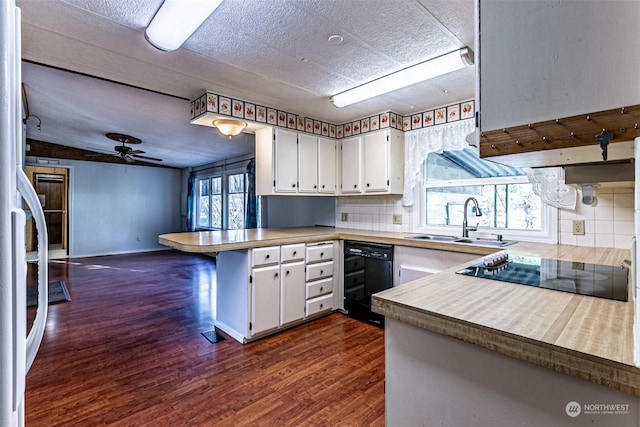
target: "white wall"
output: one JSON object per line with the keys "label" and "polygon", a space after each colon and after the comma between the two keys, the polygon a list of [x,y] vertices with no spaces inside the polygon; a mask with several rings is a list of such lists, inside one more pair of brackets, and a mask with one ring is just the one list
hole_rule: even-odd
{"label": "white wall", "polygon": [[180,196],[181,170],[175,169],[67,160],[59,160],[56,167],[70,167],[69,189],[70,235],[69,256],[74,257],[81,257],[156,250],[167,248],[158,244],[158,234],[180,231]]}

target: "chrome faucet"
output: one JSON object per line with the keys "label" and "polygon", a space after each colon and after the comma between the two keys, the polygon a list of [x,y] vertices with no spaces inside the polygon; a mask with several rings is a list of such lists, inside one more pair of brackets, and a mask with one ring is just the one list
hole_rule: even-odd
{"label": "chrome faucet", "polygon": [[462,237],[469,237],[469,231],[477,231],[477,225],[469,227],[467,218],[468,206],[469,202],[473,202],[475,211],[475,217],[482,216],[482,214],[477,201],[474,197],[470,197],[465,200],[464,206],[464,216],[462,228]]}

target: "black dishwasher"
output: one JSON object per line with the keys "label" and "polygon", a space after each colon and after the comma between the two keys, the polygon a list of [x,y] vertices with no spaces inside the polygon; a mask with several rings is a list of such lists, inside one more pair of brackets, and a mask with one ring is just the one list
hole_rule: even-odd
{"label": "black dishwasher", "polygon": [[371,296],[376,293],[392,287],[393,269],[393,245],[351,241],[344,241],[344,284],[345,310],[355,317],[379,325],[384,325],[384,317],[371,311]]}

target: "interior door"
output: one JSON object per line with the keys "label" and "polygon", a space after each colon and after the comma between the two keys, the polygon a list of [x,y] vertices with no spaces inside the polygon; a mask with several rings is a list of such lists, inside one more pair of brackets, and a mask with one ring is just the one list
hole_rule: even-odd
{"label": "interior door", "polygon": [[[64,168],[59,168],[26,166],[25,171],[38,195],[47,223],[47,231],[49,242],[49,250],[62,250],[66,254],[68,246],[68,169]],[[29,219],[27,223],[27,235],[26,239],[27,251],[35,251],[37,236],[35,230],[33,219]]]}

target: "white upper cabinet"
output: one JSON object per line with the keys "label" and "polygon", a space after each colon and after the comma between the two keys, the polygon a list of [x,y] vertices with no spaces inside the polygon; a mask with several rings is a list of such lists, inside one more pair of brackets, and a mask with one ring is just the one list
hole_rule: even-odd
{"label": "white upper cabinet", "polygon": [[297,192],[298,182],[298,133],[280,129],[276,129],[274,142],[275,168],[274,178],[275,182],[274,186],[276,192],[289,192],[293,193]]}
{"label": "white upper cabinet", "polygon": [[476,56],[479,87],[475,96],[479,104],[481,131],[500,130],[511,127],[640,104],[640,27],[638,18],[640,14],[640,1],[490,1],[478,0],[479,12],[479,45]]}
{"label": "white upper cabinet", "polygon": [[362,138],[358,136],[355,137],[343,139],[341,145],[341,191],[343,194],[356,193],[361,193],[361,152]]}
{"label": "white upper cabinet", "polygon": [[335,194],[336,190],[337,177],[336,162],[336,140],[324,138],[318,138],[318,193]]}
{"label": "white upper cabinet", "polygon": [[388,175],[389,165],[389,154],[390,156],[388,132],[375,132],[363,135],[364,180],[364,192],[386,192],[390,184]]}
{"label": "white upper cabinet", "polygon": [[374,193],[401,194],[403,190],[404,164],[404,138],[403,133],[395,129],[386,129],[342,140],[341,161],[341,190],[343,194]]}
{"label": "white upper cabinet", "polygon": [[316,136],[305,134],[299,134],[298,155],[298,175],[299,187],[298,191],[301,193],[316,193],[318,190],[318,163],[319,159],[318,154],[318,139]]}
{"label": "white upper cabinet", "polygon": [[328,138],[319,138],[318,136],[269,127],[256,130],[256,194],[261,195],[281,194],[286,195],[332,195],[336,193],[336,166],[337,162],[336,153],[336,141]]}

